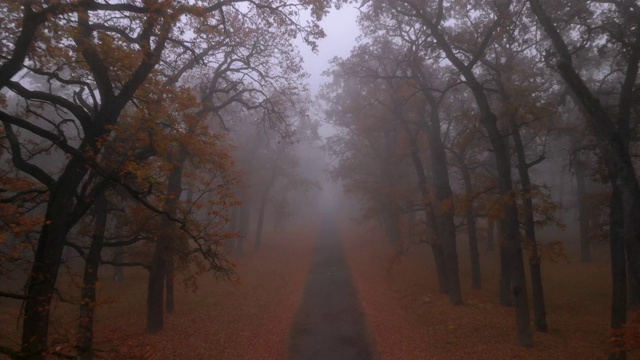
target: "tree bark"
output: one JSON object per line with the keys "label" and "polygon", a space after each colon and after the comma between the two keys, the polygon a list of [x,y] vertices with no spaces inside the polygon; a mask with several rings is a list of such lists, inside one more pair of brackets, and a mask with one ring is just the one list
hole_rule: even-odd
{"label": "tree bark", "polygon": [[499,299],[502,306],[510,307],[514,306],[513,298],[511,294],[511,265],[508,251],[506,247],[504,225],[504,221],[498,221],[498,242],[500,262],[500,268],[499,291],[500,289]]}
{"label": "tree bark", "polygon": [[[449,61],[460,73],[474,97],[480,114],[480,121],[488,135],[493,151],[497,168],[499,193],[504,199],[504,224],[506,239],[506,249],[510,263],[510,273],[511,291],[515,306],[518,343],[529,348],[533,343],[530,321],[529,306],[518,218],[518,210],[515,203],[511,174],[511,164],[508,150],[505,140],[497,126],[497,117],[493,112],[483,86],[474,73],[472,64],[466,64],[460,59],[444,34],[440,31],[440,24],[431,20],[423,8],[408,0],[402,2],[413,9],[415,15],[430,32],[436,44],[444,54]],[[507,14],[500,13],[499,18],[490,28],[484,37],[489,39]]]}
{"label": "tree bark", "polygon": [[26,290],[27,299],[24,304],[22,342],[21,354],[31,359],[40,359],[48,345],[48,333],[51,304],[67,234],[87,210],[73,213],[73,206],[75,202],[76,190],[88,171],[87,167],[78,158],[72,158],[57,182],[50,190],[50,197],[45,215],[45,219],[39,239],[32,267],[27,281]]}
{"label": "tree bark", "polygon": [[[177,240],[177,229],[173,221],[166,217],[162,219],[163,232],[158,238],[149,270],[147,301],[147,333],[156,333],[162,330],[164,323],[164,310],[170,313],[174,311],[174,296],[173,292],[175,244]],[[169,215],[175,218],[177,216],[179,200],[182,192],[182,180],[183,168],[187,155],[185,148],[179,147],[177,155],[173,160],[167,183],[167,194],[164,205],[164,211]],[[166,304],[164,298],[166,295]]]}
{"label": "tree bark", "polygon": [[436,213],[436,220],[438,223],[439,237],[443,247],[449,298],[452,304],[459,305],[463,303],[461,294],[456,237],[456,231],[454,219],[455,212],[454,208],[453,193],[450,187],[445,147],[441,137],[440,120],[438,104],[433,98],[428,95],[430,107],[429,122],[430,128],[428,132],[431,160],[433,181],[435,189],[435,195],[437,208]]}
{"label": "tree bark", "polygon": [[586,165],[577,154],[574,167],[577,185],[576,185],[578,205],[579,219],[580,252],[581,262],[586,263],[591,262],[591,254],[589,240],[589,212],[587,200],[586,179]]}
{"label": "tree bark", "polygon": [[[628,295],[627,286],[627,272],[625,248],[625,243],[622,231],[624,225],[622,192],[613,184],[610,206],[610,245],[612,288],[611,317],[611,326],[614,338],[619,341],[617,343],[622,344],[621,332],[627,320],[627,299]],[[613,350],[609,357],[610,360],[622,360],[626,359],[626,353]],[[618,344],[618,350],[623,347]]]}
{"label": "tree bark", "polygon": [[259,210],[256,230],[255,249],[260,251],[262,238],[264,219],[265,212],[271,190],[276,180],[278,175],[277,164],[274,164],[274,167],[272,168],[272,172],[267,182],[261,198]]}
{"label": "tree bark", "polygon": [[478,245],[477,226],[475,213],[473,209],[473,186],[470,171],[461,162],[460,167],[463,176],[463,180],[465,188],[465,193],[468,199],[467,208],[465,214],[466,224],[468,239],[472,281],[472,287],[477,290],[481,289],[482,285],[481,279],[480,260]]}
{"label": "tree bark", "polygon": [[[532,289],[532,299],[534,314],[534,322],[536,330],[543,332],[548,332],[541,269],[541,259],[538,250],[538,246],[536,238],[534,214],[532,196],[532,185],[529,173],[529,169],[532,165],[527,162],[523,143],[520,134],[520,130],[519,126],[513,117],[510,120],[511,130],[518,161],[518,170],[521,182],[524,224],[524,230],[528,248],[529,248],[529,261]],[[542,161],[543,156],[536,161]]]}
{"label": "tree bark", "polygon": [[435,235],[435,239],[430,244],[437,274],[439,291],[443,294],[448,294],[449,290],[447,271],[445,263],[445,253],[439,235],[438,225],[430,199],[431,197],[427,188],[427,179],[426,174],[422,160],[420,156],[418,144],[414,134],[412,134],[407,124],[403,120],[402,124],[409,139],[410,155],[413,164],[417,179],[417,185],[419,189],[423,204],[424,209],[425,223],[431,226]]}
{"label": "tree bark", "polygon": [[495,248],[495,221],[492,217],[488,215],[487,218],[487,243],[486,250],[489,252],[493,252]]}
{"label": "tree bark", "polygon": [[[631,271],[627,275],[633,287],[631,293],[636,304],[640,298],[640,262],[640,221],[637,221],[637,215],[640,211],[640,187],[629,151],[629,129],[631,110],[633,103],[633,94],[638,73],[640,58],[640,47],[636,44],[632,44],[628,50],[624,82],[621,87],[617,115],[617,121],[613,121],[608,111],[589,88],[574,66],[572,55],[562,36],[539,0],[529,0],[530,6],[538,21],[551,41],[558,57],[556,65],[558,72],[572,93],[575,100],[588,115],[586,119],[596,138],[599,151],[603,157],[608,176],[612,183],[612,192],[621,192],[622,210],[622,234],[627,251],[626,258],[630,263],[628,267]],[[636,39],[640,34],[640,28],[636,28]]]}
{"label": "tree bark", "polygon": [[108,213],[108,203],[105,194],[100,194],[95,201],[95,216],[93,236],[89,250],[86,256],[81,295],[82,301],[80,307],[79,332],[78,347],[81,360],[89,360],[93,359],[93,334],[94,314],[96,303],[96,286],[98,278],[98,272],[100,264],[100,257],[106,229]]}

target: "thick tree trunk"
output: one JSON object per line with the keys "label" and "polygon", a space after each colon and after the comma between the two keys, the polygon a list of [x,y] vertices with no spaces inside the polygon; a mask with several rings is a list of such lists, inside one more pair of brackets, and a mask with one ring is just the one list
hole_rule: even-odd
{"label": "thick tree trunk", "polygon": [[579,159],[576,159],[574,167],[577,185],[576,187],[578,204],[579,218],[580,253],[581,262],[586,263],[591,262],[591,254],[589,240],[589,212],[587,200],[586,179],[586,164]]}
{"label": "thick tree trunk", "polygon": [[78,348],[81,360],[89,360],[93,358],[93,335],[94,313],[96,302],[96,286],[98,278],[98,272],[100,264],[100,255],[104,239],[106,228],[108,212],[108,203],[105,194],[100,194],[95,202],[95,219],[93,236],[89,250],[86,256],[81,295],[82,301],[80,307],[79,330]]}
{"label": "thick tree trunk", "polygon": [[25,301],[23,315],[22,354],[31,359],[41,359],[43,351],[47,351],[49,321],[52,298],[54,291],[67,234],[70,230],[84,214],[86,210],[73,214],[72,209],[74,208],[76,191],[80,183],[87,173],[88,169],[81,161],[74,158],[70,161],[65,170],[51,190],[44,223],[39,239],[33,263],[26,286],[26,296],[29,298]]}
{"label": "thick tree trunk", "polygon": [[524,219],[524,230],[527,243],[529,250],[529,260],[532,288],[532,298],[534,314],[534,322],[536,330],[543,332],[548,332],[541,269],[541,259],[539,254],[535,231],[535,225],[532,195],[532,185],[529,173],[529,168],[536,162],[542,161],[543,156],[531,164],[527,163],[526,156],[520,133],[519,126],[513,118],[511,120],[511,130],[518,161],[518,170],[521,182],[522,190],[522,199],[524,211],[523,215]]}

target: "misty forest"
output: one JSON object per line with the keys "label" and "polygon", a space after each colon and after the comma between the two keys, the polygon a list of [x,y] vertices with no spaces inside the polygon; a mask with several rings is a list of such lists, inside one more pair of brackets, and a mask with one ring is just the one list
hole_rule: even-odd
{"label": "misty forest", "polygon": [[[0,0],[0,359],[368,359],[640,359],[640,184],[636,168],[640,168],[640,2],[633,0]],[[348,41],[346,52],[313,62],[331,42]],[[345,11],[354,14],[350,21],[330,19]]]}

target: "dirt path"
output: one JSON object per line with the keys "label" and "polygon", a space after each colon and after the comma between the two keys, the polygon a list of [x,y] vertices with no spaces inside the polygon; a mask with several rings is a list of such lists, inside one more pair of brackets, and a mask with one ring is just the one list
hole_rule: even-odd
{"label": "dirt path", "polygon": [[337,229],[332,221],[324,221],[315,244],[313,264],[305,288],[305,292],[289,335],[289,359],[294,360],[332,359],[349,360],[363,360],[375,358],[373,347],[368,335],[365,320],[351,276],[349,268],[345,260]]}

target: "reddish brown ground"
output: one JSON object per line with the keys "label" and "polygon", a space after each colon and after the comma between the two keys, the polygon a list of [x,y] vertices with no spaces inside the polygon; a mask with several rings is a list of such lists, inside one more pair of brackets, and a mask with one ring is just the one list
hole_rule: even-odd
{"label": "reddish brown ground", "polygon": [[[146,271],[127,271],[125,282],[120,284],[106,280],[99,286],[103,304],[97,309],[96,340],[97,347],[108,352],[103,354],[105,358],[114,359],[266,359],[286,359],[289,330],[302,296],[307,275],[311,264],[313,244],[317,231],[316,225],[291,231],[279,238],[267,237],[260,252],[252,251],[252,244],[247,244],[247,253],[238,263],[238,272],[241,279],[240,283],[218,280],[207,274],[203,275],[198,282],[199,288],[195,293],[181,286],[176,288],[176,314],[165,316],[165,329],[156,335],[145,334],[145,315]],[[69,307],[68,313],[62,309],[57,314],[56,329],[66,333],[76,327],[76,308]],[[10,333],[11,337],[16,337],[15,318],[16,308],[12,306],[3,316],[11,316],[11,322],[0,326],[0,335]],[[111,270],[105,267],[103,276],[107,278]]]}
{"label": "reddish brown ground", "polygon": [[[579,263],[543,263],[549,329],[549,334],[535,333],[535,346],[529,350],[516,345],[514,309],[501,307],[498,303],[497,270],[498,259],[483,252],[482,260],[484,289],[478,292],[471,289],[466,249],[460,250],[463,291],[466,306],[450,306],[446,297],[438,293],[431,254],[426,245],[416,246],[389,270],[391,248],[378,231],[369,229],[354,230],[344,225],[343,234],[345,250],[372,335],[382,360],[441,359],[606,359],[608,348],[608,318],[610,293],[609,268],[605,262],[584,265]],[[636,353],[628,359],[640,358]]]}

